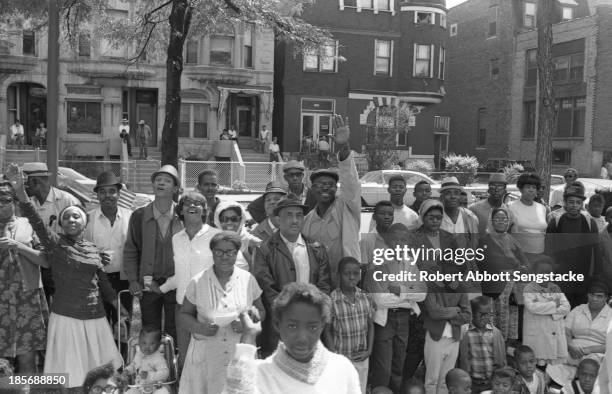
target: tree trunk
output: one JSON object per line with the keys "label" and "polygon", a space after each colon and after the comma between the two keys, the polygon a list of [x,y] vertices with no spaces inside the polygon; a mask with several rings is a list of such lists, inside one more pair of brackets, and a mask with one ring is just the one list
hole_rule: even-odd
{"label": "tree trunk", "polygon": [[170,38],[167,52],[166,73],[166,90],[165,119],[162,134],[162,140],[161,153],[162,165],[166,164],[170,164],[176,167],[178,163],[178,130],[180,118],[180,113],[181,99],[180,95],[181,87],[181,79],[183,68],[183,51],[184,45],[190,25],[192,14],[192,10],[188,0],[173,0],[171,13],[169,17],[170,31]]}
{"label": "tree trunk", "polygon": [[538,68],[539,102],[536,155],[536,169],[545,187],[544,199],[548,201],[550,190],[550,182],[552,158],[552,138],[553,132],[556,126],[555,101],[553,82],[552,45],[553,41],[552,20],[554,13],[554,0],[542,0],[538,1],[537,18],[538,40],[537,58]]}

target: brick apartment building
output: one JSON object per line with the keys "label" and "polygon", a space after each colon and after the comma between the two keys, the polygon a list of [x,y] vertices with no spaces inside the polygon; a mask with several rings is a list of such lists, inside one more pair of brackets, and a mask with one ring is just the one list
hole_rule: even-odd
{"label": "brick apartment building", "polygon": [[396,143],[401,159],[420,157],[431,159],[446,151],[449,128],[449,119],[437,116],[437,106],[443,99],[446,74],[445,54],[448,37],[445,0],[325,0],[305,8],[301,17],[313,24],[329,29],[335,41],[323,51],[296,55],[293,46],[278,42],[275,53],[274,119],[273,133],[280,138],[282,151],[298,152],[307,138],[317,141],[319,136],[330,134],[333,113],[348,116],[351,129],[351,146],[360,152],[366,143],[366,135],[381,127],[398,129]]}
{"label": "brick apartment building", "polygon": [[[107,41],[95,35],[95,22],[91,22],[91,34],[80,35],[76,49],[67,45],[65,37],[61,38],[59,82],[60,86],[59,121],[60,155],[95,156],[120,155],[119,126],[123,118],[128,118],[131,131],[135,130],[140,119],[145,120],[152,130],[151,146],[159,146],[165,113],[165,53],[151,50],[136,64],[129,65],[127,60],[135,55],[136,48],[129,44],[114,47]],[[271,126],[273,105],[272,96],[273,82],[274,38],[272,31],[251,25],[222,26],[212,35],[190,39],[185,45],[181,95],[182,99],[179,130],[179,155],[186,156],[199,152],[218,139],[222,129],[234,125],[240,136],[240,143],[249,145],[257,136],[262,125]],[[18,118],[24,126],[26,143],[31,145],[38,122],[46,122],[47,39],[46,30],[30,30],[27,24],[22,29],[10,28],[0,39],[0,133],[7,133],[10,126]],[[109,0],[107,13],[114,18],[129,18],[137,11],[137,1]]]}
{"label": "brick apartment building", "polygon": [[[456,152],[474,154],[481,161],[493,158],[506,158],[535,161],[538,106],[537,65],[536,60],[537,37],[536,24],[537,0],[470,0],[449,10],[448,19],[450,34],[447,52],[447,66],[450,77],[446,83],[447,96],[437,112],[451,117],[453,130],[449,149]],[[556,0],[556,20],[553,26],[553,40],[554,86],[556,98],[557,123],[553,138],[553,172],[559,172],[570,166],[577,168],[585,176],[598,174],[603,160],[612,156],[612,112],[610,108],[612,101],[612,77],[608,76],[612,61],[612,7],[595,0]]]}

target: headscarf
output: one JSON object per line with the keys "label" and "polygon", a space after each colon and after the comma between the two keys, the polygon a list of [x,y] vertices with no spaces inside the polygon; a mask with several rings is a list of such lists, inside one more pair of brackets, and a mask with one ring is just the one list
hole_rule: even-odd
{"label": "headscarf", "polygon": [[444,212],[444,208],[443,204],[439,200],[431,198],[422,202],[422,203],[419,209],[419,216],[420,222],[422,225],[424,216],[433,208],[437,208]]}
{"label": "headscarf", "polygon": [[251,253],[248,248],[258,246],[263,242],[258,238],[248,232],[245,228],[246,219],[247,213],[243,206],[238,203],[230,201],[220,201],[217,205],[214,214],[214,224],[218,229],[222,229],[220,219],[220,214],[224,211],[231,208],[236,208],[240,211],[241,219],[237,232],[235,232],[241,236],[242,246],[240,251],[243,256],[238,256],[236,262],[236,266],[247,269],[248,271],[248,263],[251,259]]}

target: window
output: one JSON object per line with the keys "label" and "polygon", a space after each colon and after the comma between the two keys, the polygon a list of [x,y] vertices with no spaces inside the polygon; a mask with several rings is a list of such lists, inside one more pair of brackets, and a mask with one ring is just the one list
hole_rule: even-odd
{"label": "window", "polygon": [[67,101],[67,132],[70,134],[101,134],[101,102],[71,101]]}
{"label": "window", "polygon": [[35,35],[34,31],[23,31],[23,55],[28,55],[35,56],[36,54],[36,50]]}
{"label": "window", "polygon": [[399,129],[397,130],[396,139],[396,146],[407,146],[408,144],[408,134],[406,129]]}
{"label": "window", "polygon": [[499,59],[493,59],[491,60],[490,61],[490,77],[493,81],[494,80],[498,79],[500,70],[499,65]]}
{"label": "window", "polygon": [[438,78],[442,80],[444,80],[445,72],[445,55],[446,53],[445,48],[441,47],[440,46],[439,57]]}
{"label": "window", "polygon": [[574,9],[571,7],[562,7],[562,21],[570,20],[573,19],[573,13]]}
{"label": "window", "polygon": [[440,26],[444,28],[448,27],[447,26],[447,22],[446,15],[444,14],[440,14]]}
{"label": "window", "polygon": [[526,71],[525,86],[536,86],[537,82],[537,49],[531,49],[526,51]]}
{"label": "window", "polygon": [[232,66],[232,57],[234,38],[232,37],[213,36],[210,40],[210,65],[221,66]]}
{"label": "window", "polygon": [[416,11],[415,14],[415,23],[420,24],[435,24],[435,13],[431,12],[420,12]]}
{"label": "window", "polygon": [[450,36],[452,37],[457,35],[457,23],[452,23],[450,27]]}
{"label": "window", "polygon": [[376,0],[377,9],[379,10],[383,10],[388,11],[391,9],[390,5],[390,1],[393,1],[391,0]]}
{"label": "window", "polygon": [[486,145],[486,128],[485,124],[486,108],[480,108],[479,110],[478,108],[477,129],[477,146],[482,147]]}
{"label": "window", "polygon": [[425,77],[429,78],[432,77],[432,61],[433,45],[423,45],[415,44],[414,57],[413,76],[418,77]]}
{"label": "window", "polygon": [[182,138],[208,138],[207,125],[208,121],[209,105],[202,103],[185,103],[181,103],[179,127],[178,135]]}
{"label": "window", "polygon": [[360,8],[372,9],[374,8],[373,3],[374,0],[357,0],[358,6]]}
{"label": "window", "polygon": [[254,26],[251,24],[246,24],[245,29],[244,35],[243,52],[243,68],[253,68],[253,38]]}
{"label": "window", "polygon": [[571,164],[571,150],[567,149],[553,149],[552,160],[552,164],[555,165],[567,165]]}
{"label": "window", "polygon": [[555,109],[557,113],[557,127],[554,137],[561,138],[579,138],[584,136],[585,121],[586,103],[585,97],[581,97],[577,98],[565,98],[557,100],[555,104]]}
{"label": "window", "polygon": [[188,40],[186,44],[186,49],[185,64],[197,64],[198,62],[198,48],[199,44],[197,39],[191,39],[193,40]]}
{"label": "window", "polygon": [[489,20],[488,27],[488,37],[492,37],[497,35],[497,6],[493,6],[489,8],[488,22]]}
{"label": "window", "polygon": [[79,35],[78,42],[78,55],[82,57],[90,57],[91,51],[91,44],[90,35],[86,33],[82,33]]}
{"label": "window", "polygon": [[344,0],[344,7],[357,7],[357,0]]}
{"label": "window", "polygon": [[8,124],[10,125],[14,124],[16,119],[19,119],[19,111],[18,104],[19,106],[18,94],[18,90],[16,85],[10,85],[7,90],[7,98],[8,120]]}
{"label": "window", "polygon": [[384,75],[391,76],[392,55],[393,43],[392,41],[380,40],[375,40],[375,66],[374,75]]}
{"label": "window", "polygon": [[336,41],[319,49],[320,50],[314,49],[308,50],[304,52],[304,57],[303,70],[306,71],[331,72],[337,72],[338,55],[337,52],[338,42]]}
{"label": "window", "polygon": [[531,28],[535,28],[536,26],[536,4],[533,2],[525,2],[524,7],[524,18],[523,23],[524,27]]}
{"label": "window", "polygon": [[536,117],[536,101],[524,102],[524,120],[523,135],[523,139],[535,139]]}
{"label": "window", "polygon": [[553,65],[554,69],[553,74],[553,80],[556,82],[569,82],[582,81],[583,77],[584,61],[584,53],[576,53],[578,54],[566,55],[553,58]]}

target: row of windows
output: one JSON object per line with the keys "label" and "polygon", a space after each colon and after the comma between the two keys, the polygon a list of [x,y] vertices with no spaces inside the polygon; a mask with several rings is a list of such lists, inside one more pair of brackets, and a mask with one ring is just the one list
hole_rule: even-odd
{"label": "row of windows", "polygon": [[[555,57],[552,59],[553,63],[553,81],[559,83],[582,82],[584,75],[584,52],[569,54]],[[537,83],[537,49],[531,49],[526,52],[527,72],[526,70],[525,86],[535,86]]]}
{"label": "row of windows", "polygon": [[[214,66],[232,66],[236,64],[236,59],[234,59],[234,50],[236,39],[232,32],[227,32],[222,35],[211,35],[209,42],[209,65]],[[255,27],[252,25],[247,25],[242,36],[241,61],[242,68],[253,68]],[[185,60],[185,64],[190,65],[201,64],[202,61],[200,53],[203,47],[200,40],[193,39],[186,42]]]}
{"label": "row of windows", "polygon": [[[535,28],[537,24],[537,6],[535,1],[525,1],[523,9],[523,26],[527,28]],[[561,20],[563,21],[570,20],[574,18],[574,8],[576,4],[572,1],[561,2]]]}
{"label": "row of windows", "polygon": [[388,11],[392,11],[392,4],[393,0],[343,0],[343,7],[350,7],[363,9],[367,9]]}
{"label": "row of windows", "polygon": [[[413,63],[413,77],[432,78],[436,77],[443,80],[445,71],[445,61],[446,51],[444,47],[439,47],[438,60],[437,68],[435,67],[434,60],[434,55],[436,51],[436,46],[432,44],[414,44]],[[305,51],[303,59],[303,70],[311,72],[338,72],[338,49],[339,43],[336,41],[320,50],[313,50]],[[384,40],[374,39],[373,75],[388,76],[392,76],[393,70],[393,62],[394,42],[391,40]]]}
{"label": "row of windows", "polygon": [[[572,98],[564,98],[556,100],[555,105],[555,109],[557,117],[556,127],[553,134],[554,138],[580,138],[584,137],[586,114],[586,97],[574,97]],[[535,139],[535,134],[537,118],[536,113],[536,101],[524,102],[524,116],[523,139]]]}

